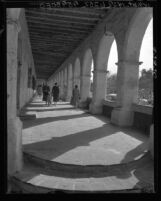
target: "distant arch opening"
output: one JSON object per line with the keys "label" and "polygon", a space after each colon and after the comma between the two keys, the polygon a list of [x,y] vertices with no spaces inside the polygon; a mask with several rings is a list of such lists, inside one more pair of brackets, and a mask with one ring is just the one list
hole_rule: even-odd
{"label": "distant arch opening", "polygon": [[149,105],[153,105],[153,19],[151,19],[147,28],[145,32],[141,47],[140,54],[140,58],[139,60],[143,62],[141,66],[139,68],[139,80],[138,99],[138,104]]}

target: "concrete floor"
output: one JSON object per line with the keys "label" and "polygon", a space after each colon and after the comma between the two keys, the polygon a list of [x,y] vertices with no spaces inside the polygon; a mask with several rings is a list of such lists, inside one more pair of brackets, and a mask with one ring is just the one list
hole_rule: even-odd
{"label": "concrete floor", "polygon": [[27,152],[39,157],[49,160],[67,164],[88,165],[94,165],[96,164],[105,165],[125,163],[138,159],[147,151],[148,141],[148,137],[132,129],[123,129],[110,124],[109,119],[100,115],[94,116],[82,110],[74,108],[66,102],[59,102],[57,106],[52,105],[48,107],[38,98],[26,107],[26,114],[36,114],[36,120],[27,120],[23,121],[23,149]]}
{"label": "concrete floor", "polygon": [[[94,116],[82,110],[73,108],[69,103],[63,102],[59,102],[57,106],[45,106],[44,102],[37,98],[25,108],[25,113],[31,115],[36,113],[36,119],[27,119],[23,121],[23,148],[25,152],[31,156],[40,158],[42,163],[45,161],[50,161],[59,162],[61,167],[65,166],[72,168],[66,164],[81,165],[80,167],[88,167],[86,165],[107,165],[103,172],[99,170],[97,174],[91,175],[92,168],[98,168],[101,166],[90,166],[91,172],[85,171],[80,174],[74,168],[72,172],[56,170],[50,170],[50,166],[41,167],[38,165],[35,166],[34,162],[25,163],[22,171],[16,174],[16,182],[13,186],[17,185],[17,181],[20,188],[29,193],[45,193],[52,192],[56,190],[76,192],[112,192],[117,191],[126,193],[130,190],[138,192],[154,192],[154,165],[149,153],[148,156],[145,160],[137,160],[138,159],[147,152],[148,142],[148,137],[132,129],[124,129],[110,124],[109,119],[100,115]],[[120,165],[120,163],[125,163],[124,165]],[[135,160],[136,162],[128,163]],[[118,164],[115,166],[111,166],[114,164]]]}

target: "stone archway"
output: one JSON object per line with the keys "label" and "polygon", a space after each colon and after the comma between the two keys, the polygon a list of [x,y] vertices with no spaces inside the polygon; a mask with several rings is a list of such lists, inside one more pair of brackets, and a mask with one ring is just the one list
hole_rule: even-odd
{"label": "stone archway", "polygon": [[127,126],[131,126],[133,123],[133,116],[132,105],[133,103],[137,103],[138,91],[139,65],[143,62],[139,62],[140,51],[143,38],[147,27],[152,17],[152,8],[138,8],[130,23],[125,35],[124,39],[122,39],[122,49],[119,50],[119,55],[117,79],[117,104],[119,108],[113,110],[111,120],[114,123],[118,125]]}
{"label": "stone archway", "polygon": [[137,61],[139,60],[141,46],[144,35],[149,23],[152,18],[152,8],[138,8],[133,18],[132,19],[127,32],[126,34],[124,46],[123,50],[123,54],[124,60]]}
{"label": "stone archway", "polygon": [[114,36],[113,33],[109,32],[104,35],[103,36],[100,41],[97,51],[96,57],[94,59],[94,69],[93,88],[93,98],[92,102],[90,106],[90,112],[94,114],[97,114],[102,113],[102,102],[105,98],[106,90],[106,86],[107,68],[107,64],[111,47],[114,40]]}

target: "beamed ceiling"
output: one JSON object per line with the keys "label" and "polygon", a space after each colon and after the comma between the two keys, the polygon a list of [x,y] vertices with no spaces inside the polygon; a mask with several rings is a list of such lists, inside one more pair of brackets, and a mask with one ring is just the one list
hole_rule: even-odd
{"label": "beamed ceiling", "polygon": [[108,13],[109,9],[105,8],[101,9],[85,8],[56,8],[50,9],[30,8],[25,9],[25,10],[28,27],[33,57],[34,59],[36,73],[38,79],[48,79],[60,66],[72,53],[79,45],[81,41],[83,41],[95,28],[98,23],[103,20],[103,19]]}

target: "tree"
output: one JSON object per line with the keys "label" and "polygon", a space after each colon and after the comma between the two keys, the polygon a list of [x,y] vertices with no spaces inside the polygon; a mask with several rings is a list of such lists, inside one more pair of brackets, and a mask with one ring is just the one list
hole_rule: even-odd
{"label": "tree", "polygon": [[139,89],[145,89],[153,91],[153,73],[152,69],[146,70],[147,69],[143,69],[141,73],[141,77],[139,79]]}
{"label": "tree", "polygon": [[115,93],[116,93],[116,86],[117,78],[117,74],[111,74],[113,75],[109,75],[107,78],[107,89],[106,94]]}
{"label": "tree", "polygon": [[139,92],[138,96],[139,100],[142,99],[147,99],[149,103],[149,104],[153,104],[153,73],[152,69],[146,70],[147,69],[143,69],[141,73],[141,77],[139,79]]}

